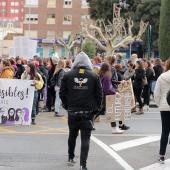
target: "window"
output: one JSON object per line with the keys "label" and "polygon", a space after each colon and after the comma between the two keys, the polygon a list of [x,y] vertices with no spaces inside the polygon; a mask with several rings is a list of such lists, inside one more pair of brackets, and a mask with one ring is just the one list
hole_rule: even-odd
{"label": "window", "polygon": [[15,13],[18,13],[20,11],[17,9],[15,9]]}
{"label": "window", "polygon": [[19,6],[19,2],[15,2],[15,6]]}
{"label": "window", "polygon": [[71,31],[63,31],[63,39],[68,39],[69,35],[71,35]]}
{"label": "window", "polygon": [[55,14],[48,14],[47,17],[47,24],[55,24]]}
{"label": "window", "polygon": [[36,6],[38,6],[38,0],[25,0],[25,5]]}
{"label": "window", "polygon": [[72,23],[72,15],[65,14],[63,20],[63,24],[65,24],[68,25],[66,24],[71,25]]}
{"label": "window", "polygon": [[48,0],[48,2],[47,6],[50,7],[56,7],[56,0]]}
{"label": "window", "polygon": [[11,9],[11,13],[15,13],[15,10],[13,9]]}
{"label": "window", "polygon": [[18,17],[15,17],[15,20],[18,21]]}
{"label": "window", "polygon": [[55,39],[55,31],[47,31],[47,39]]}
{"label": "window", "polygon": [[23,8],[22,7],[21,12],[23,12]]}
{"label": "window", "polygon": [[85,18],[90,19],[90,15],[83,15],[85,14],[81,15],[81,19],[87,19]]}
{"label": "window", "polygon": [[6,2],[2,2],[2,6],[6,6]]}
{"label": "window", "polygon": [[87,0],[86,0],[82,0],[82,8],[88,8],[89,6],[88,7],[89,3],[87,3]]}
{"label": "window", "polygon": [[72,8],[72,0],[64,0],[64,8]]}
{"label": "window", "polygon": [[36,30],[32,30],[28,31],[30,30],[25,30],[24,32],[24,36],[25,36],[29,37],[29,33],[30,31],[30,38],[37,38],[38,36],[38,31]]}
{"label": "window", "polygon": [[11,6],[14,6],[14,2],[11,2]]}
{"label": "window", "polygon": [[38,22],[38,14],[25,14],[25,21],[29,21],[30,20],[32,22]]}

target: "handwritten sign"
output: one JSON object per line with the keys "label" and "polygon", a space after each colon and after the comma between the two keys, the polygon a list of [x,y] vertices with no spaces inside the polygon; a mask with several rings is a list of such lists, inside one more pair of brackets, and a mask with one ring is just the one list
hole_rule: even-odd
{"label": "handwritten sign", "polygon": [[7,79],[0,79],[0,124],[15,124],[30,125],[31,121],[32,104],[33,104],[34,91],[35,87],[33,86],[32,85],[32,81],[30,80]]}
{"label": "handwritten sign", "polygon": [[127,92],[129,93],[121,93],[121,97],[116,97],[116,95],[110,95],[106,96],[106,115],[105,113],[106,118],[106,122],[112,122],[122,120],[127,120],[131,118],[131,93]]}
{"label": "handwritten sign", "polygon": [[133,89],[132,83],[131,79],[127,80],[127,83],[123,84],[120,84],[118,87],[119,94],[120,93],[131,93],[131,108],[134,108],[135,106],[135,101]]}

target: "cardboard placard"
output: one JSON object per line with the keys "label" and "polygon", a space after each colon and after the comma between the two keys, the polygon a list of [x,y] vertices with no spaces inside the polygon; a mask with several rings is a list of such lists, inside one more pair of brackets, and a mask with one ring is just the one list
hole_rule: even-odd
{"label": "cardboard placard", "polygon": [[106,118],[106,122],[113,122],[123,120],[127,120],[131,118],[131,102],[132,94],[129,92],[125,93],[121,93],[121,95],[122,96],[118,97],[115,95],[110,95],[106,96],[106,112],[105,116]]}
{"label": "cardboard placard", "polygon": [[134,108],[135,106],[135,99],[133,89],[132,82],[130,78],[128,81],[127,79],[127,83],[118,85],[118,89],[119,93],[131,93],[131,108]]}

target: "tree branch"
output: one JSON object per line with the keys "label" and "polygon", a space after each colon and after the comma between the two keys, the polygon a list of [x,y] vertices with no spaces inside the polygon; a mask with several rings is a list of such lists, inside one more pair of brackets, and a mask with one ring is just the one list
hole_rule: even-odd
{"label": "tree branch", "polygon": [[92,26],[94,25],[90,25],[90,29],[92,29],[98,32],[98,33],[102,40],[103,39],[106,43],[107,40],[103,34],[100,28],[98,27]]}
{"label": "tree branch", "polygon": [[100,41],[94,37],[92,36],[87,32],[87,31],[83,33],[82,36],[91,40],[92,40],[97,43],[100,47],[106,51],[108,49],[103,45],[102,45]]}
{"label": "tree branch", "polygon": [[131,36],[129,36],[127,37],[119,43],[113,47],[113,50],[119,49],[120,47],[127,48],[129,47],[127,45],[133,42],[134,42],[134,38]]}

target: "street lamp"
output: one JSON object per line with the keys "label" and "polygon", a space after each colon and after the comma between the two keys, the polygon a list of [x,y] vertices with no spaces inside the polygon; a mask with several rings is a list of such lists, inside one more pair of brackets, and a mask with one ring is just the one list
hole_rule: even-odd
{"label": "street lamp", "polygon": [[148,27],[148,60],[150,60],[151,54],[151,30],[152,28],[150,24]]}
{"label": "street lamp", "polygon": [[3,18],[3,23],[2,21],[3,25],[2,38],[2,57],[3,55],[4,43],[3,39],[4,41],[4,15],[6,11],[7,10],[3,9],[1,10]]}
{"label": "street lamp", "polygon": [[82,46],[84,38],[85,37],[80,36],[82,35],[78,33],[76,35],[77,38],[80,42],[80,48],[82,52]]}

